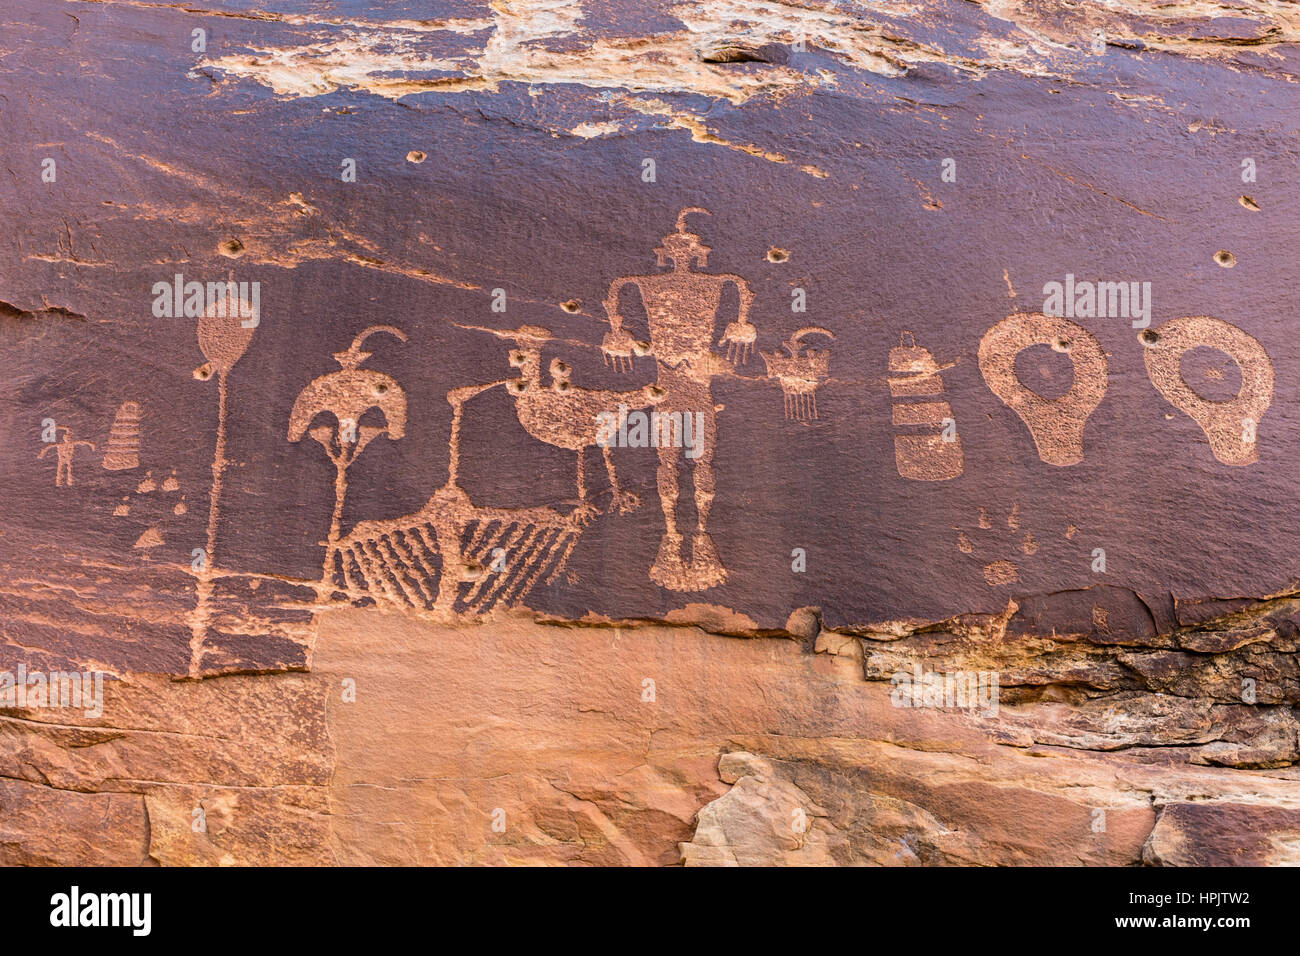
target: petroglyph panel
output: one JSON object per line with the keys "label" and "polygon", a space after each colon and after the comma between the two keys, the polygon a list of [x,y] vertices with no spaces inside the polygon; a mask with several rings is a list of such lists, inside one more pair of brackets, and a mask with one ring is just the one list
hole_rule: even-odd
{"label": "petroglyph panel", "polygon": [[[811,606],[827,625],[857,629],[1004,609],[1007,598],[1104,585],[1162,600],[1286,592],[1298,575],[1292,540],[1300,533],[1288,457],[1300,437],[1291,284],[1278,251],[1294,246],[1278,169],[1296,156],[1269,131],[1294,128],[1287,40],[1262,49],[1205,40],[1198,60],[1151,26],[1129,25],[1168,55],[1017,48],[1024,29],[1056,37],[1060,26],[1022,12],[1003,22],[976,5],[945,3],[923,17],[860,9],[907,41],[885,49],[849,15],[777,11],[750,26],[765,42],[736,54],[745,11],[585,4],[550,25],[509,7],[413,14],[358,8],[349,19],[215,17],[177,8],[84,9],[75,35],[56,5],[21,3],[36,50],[65,44],[87,56],[92,31],[117,58],[141,62],[140,78],[92,74],[71,94],[21,49],[6,54],[31,84],[4,112],[15,172],[36,169],[31,187],[7,194],[1,321],[7,373],[0,390],[5,495],[0,561],[16,572],[36,559],[49,578],[91,567],[105,606],[59,610],[82,624],[110,611],[135,619],[132,597],[153,587],[179,610],[139,625],[131,640],[95,640],[94,654],[125,667],[160,661],[185,673],[301,662],[313,619],[345,605],[466,622],[510,611],[566,621],[659,620],[697,603],[731,610],[770,630]],[[1039,550],[997,545],[976,559],[952,547],[982,508],[1004,517],[1018,505]],[[1066,277],[1143,295],[1112,317],[1109,293],[1054,317],[1046,292]],[[226,34],[204,53],[140,40],[197,25]],[[1070,140],[1037,122],[1050,104],[1069,104]],[[1199,115],[1177,122],[1164,110],[1189,83]],[[57,181],[40,182],[43,150],[55,155]],[[716,30],[733,45],[695,48]],[[545,56],[523,37],[549,35]],[[591,37],[611,58],[592,64]],[[629,68],[652,36],[643,71]]]}
{"label": "petroglyph panel", "polygon": [[103,460],[103,467],[108,470],[126,470],[138,467],[141,435],[141,410],[138,403],[128,400],[119,407],[114,418]]}

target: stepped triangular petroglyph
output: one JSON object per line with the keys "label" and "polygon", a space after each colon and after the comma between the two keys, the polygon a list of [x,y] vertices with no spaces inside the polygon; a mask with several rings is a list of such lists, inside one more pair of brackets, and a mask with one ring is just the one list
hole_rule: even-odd
{"label": "stepped triangular petroglyph", "polygon": [[121,403],[115,416],[102,464],[106,470],[128,470],[138,467],[141,435],[141,412],[140,405],[132,400]]}

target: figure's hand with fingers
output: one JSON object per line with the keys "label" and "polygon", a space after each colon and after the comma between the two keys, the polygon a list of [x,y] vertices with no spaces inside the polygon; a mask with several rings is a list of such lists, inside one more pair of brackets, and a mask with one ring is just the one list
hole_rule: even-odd
{"label": "figure's hand with fingers", "polygon": [[636,342],[628,331],[620,326],[616,326],[603,337],[602,350],[606,365],[611,365],[617,372],[630,372],[633,367],[633,355],[636,350]]}
{"label": "figure's hand with fingers", "polygon": [[727,358],[735,366],[743,364],[750,358],[757,335],[755,326],[746,320],[742,319],[728,324],[718,344],[727,346]]}

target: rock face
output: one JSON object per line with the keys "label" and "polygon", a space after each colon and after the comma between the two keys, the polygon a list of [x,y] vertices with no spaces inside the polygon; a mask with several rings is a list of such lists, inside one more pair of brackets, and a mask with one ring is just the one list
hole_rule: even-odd
{"label": "rock face", "polygon": [[1300,240],[1285,192],[1297,162],[1300,15],[1263,0],[1201,5],[980,2],[397,2],[167,4],[20,0],[0,16],[0,118],[6,133],[0,309],[0,862],[37,864],[1210,865],[1300,863],[1300,598],[1294,468],[1300,357],[1287,323],[1296,296],[1284,251]]}

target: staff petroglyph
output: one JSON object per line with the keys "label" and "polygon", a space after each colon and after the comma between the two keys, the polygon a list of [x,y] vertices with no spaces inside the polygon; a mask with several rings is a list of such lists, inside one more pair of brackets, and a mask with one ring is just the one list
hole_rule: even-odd
{"label": "staff petroglyph", "polygon": [[102,464],[105,470],[129,470],[139,466],[139,455],[141,435],[141,411],[139,403],[132,401],[126,401],[121,404],[115,416]]}
{"label": "staff petroglyph", "polygon": [[[221,300],[209,305],[198,322],[197,335],[200,348],[207,361],[193,371],[194,379],[208,382],[215,374],[218,382],[218,424],[211,470],[212,474],[205,549],[196,559],[198,581],[196,605],[191,615],[190,676],[197,677],[201,669],[204,651],[203,647],[209,622],[223,477],[227,463],[226,455],[229,388],[228,375],[250,346],[256,326],[248,324],[239,317],[253,314],[253,307],[249,302]],[[225,295],[229,298],[234,291],[227,285]]]}

